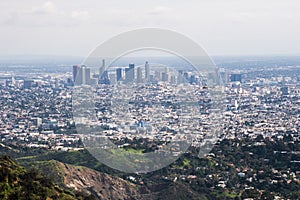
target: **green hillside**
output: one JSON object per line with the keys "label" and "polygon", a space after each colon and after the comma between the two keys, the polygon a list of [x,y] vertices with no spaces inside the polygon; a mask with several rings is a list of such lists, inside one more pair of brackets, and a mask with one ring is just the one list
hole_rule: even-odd
{"label": "green hillside", "polygon": [[67,200],[78,199],[91,199],[91,197],[68,190],[62,188],[56,185],[48,178],[40,174],[35,170],[27,170],[15,162],[8,156],[0,156],[0,199],[7,200],[23,199],[30,200],[41,200],[48,199],[46,200],[57,199]]}

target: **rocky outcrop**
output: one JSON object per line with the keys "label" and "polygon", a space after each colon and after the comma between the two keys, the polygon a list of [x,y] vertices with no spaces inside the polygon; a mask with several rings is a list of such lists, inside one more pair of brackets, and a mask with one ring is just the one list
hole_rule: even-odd
{"label": "rocky outcrop", "polygon": [[[117,177],[112,176],[105,173],[102,173],[89,168],[79,166],[75,166],[63,163],[56,161],[51,161],[52,165],[51,170],[48,165],[47,169],[44,168],[44,173],[49,175],[56,180],[61,180],[61,184],[67,187],[83,193],[91,194],[99,199],[103,199],[107,200],[111,199],[115,200],[117,199],[122,200],[141,199],[139,192],[138,186],[134,184]],[[44,167],[38,167],[41,169]],[[52,177],[57,176],[59,177]]]}

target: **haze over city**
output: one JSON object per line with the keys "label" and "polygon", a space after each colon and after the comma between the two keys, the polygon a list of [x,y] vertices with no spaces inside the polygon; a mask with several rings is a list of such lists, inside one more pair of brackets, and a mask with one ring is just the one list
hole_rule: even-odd
{"label": "haze over city", "polygon": [[121,32],[143,27],[154,27],[170,29],[186,35],[204,47],[210,56],[215,55],[300,55],[300,29],[299,25],[300,13],[300,2],[296,0],[281,1],[281,0],[250,1],[226,0],[228,1],[217,0],[207,1],[201,0],[181,1],[177,0],[153,1],[141,1],[133,0],[125,1],[119,0],[107,1],[81,0],[48,1],[30,0],[23,2],[14,0],[0,2],[1,45],[0,50],[0,56],[16,55],[85,56],[102,42]]}

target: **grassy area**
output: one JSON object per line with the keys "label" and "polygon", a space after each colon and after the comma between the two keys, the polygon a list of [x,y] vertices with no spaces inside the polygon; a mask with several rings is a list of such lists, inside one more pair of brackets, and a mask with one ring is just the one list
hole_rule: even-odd
{"label": "grassy area", "polygon": [[241,194],[233,192],[234,191],[222,191],[224,192],[219,193],[221,192],[212,192],[213,196],[214,195],[219,199],[229,199],[227,198],[232,199],[238,198],[242,195]]}
{"label": "grassy area", "polygon": [[128,152],[134,154],[138,154],[142,155],[144,150],[146,149],[139,149],[127,148],[129,149],[124,149]]}
{"label": "grassy area", "polygon": [[16,158],[16,160],[31,160],[36,158],[36,156],[26,156],[22,157]]}
{"label": "grassy area", "polygon": [[184,160],[183,158],[183,167],[187,168],[191,168],[190,160],[189,160],[185,158]]}

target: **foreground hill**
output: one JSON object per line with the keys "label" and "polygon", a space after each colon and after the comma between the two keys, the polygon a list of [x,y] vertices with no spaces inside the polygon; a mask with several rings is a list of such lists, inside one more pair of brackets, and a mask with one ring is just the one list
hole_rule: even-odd
{"label": "foreground hill", "polygon": [[63,187],[71,188],[81,193],[94,196],[98,199],[103,199],[107,200],[111,199],[128,200],[135,200],[170,199],[206,199],[205,196],[192,190],[184,184],[167,181],[152,184],[144,185],[132,183],[124,179],[101,172],[85,167],[72,165],[53,160],[50,161],[34,162],[34,164],[43,174],[47,174],[47,176]]}
{"label": "foreground hill", "polygon": [[[263,137],[251,138],[247,138],[225,139],[221,142],[215,145],[215,147],[207,157],[199,159],[197,155],[198,150],[191,148],[181,157],[174,163],[160,170],[146,174],[127,174],[110,168],[102,164],[89,154],[86,150],[82,151],[56,152],[52,151],[28,150],[14,146],[3,149],[12,154],[16,160],[29,168],[35,167],[63,188],[72,188],[80,192],[93,195],[100,199],[145,199],[241,199],[245,199],[249,198],[256,199],[300,199],[299,163],[300,157],[300,142],[286,134],[283,138],[274,138],[264,139]],[[16,154],[15,149],[19,151]]]}
{"label": "foreground hill", "polygon": [[55,184],[49,179],[33,170],[27,170],[23,167],[14,162],[10,157],[6,156],[0,156],[0,199],[7,200],[14,199],[27,199],[25,200],[34,199],[45,199],[49,200],[54,199],[62,199],[66,200],[79,199],[92,199],[92,196],[80,194],[76,192],[62,188]]}
{"label": "foreground hill", "polygon": [[74,189],[76,191],[97,197],[97,199],[118,199],[122,200],[137,199],[141,199],[140,194],[139,196],[138,186],[134,184],[117,177],[103,173],[97,171],[86,167],[72,165],[53,160],[49,161],[43,162],[36,162],[35,165],[43,174],[47,174],[47,177],[53,180],[61,186]]}

